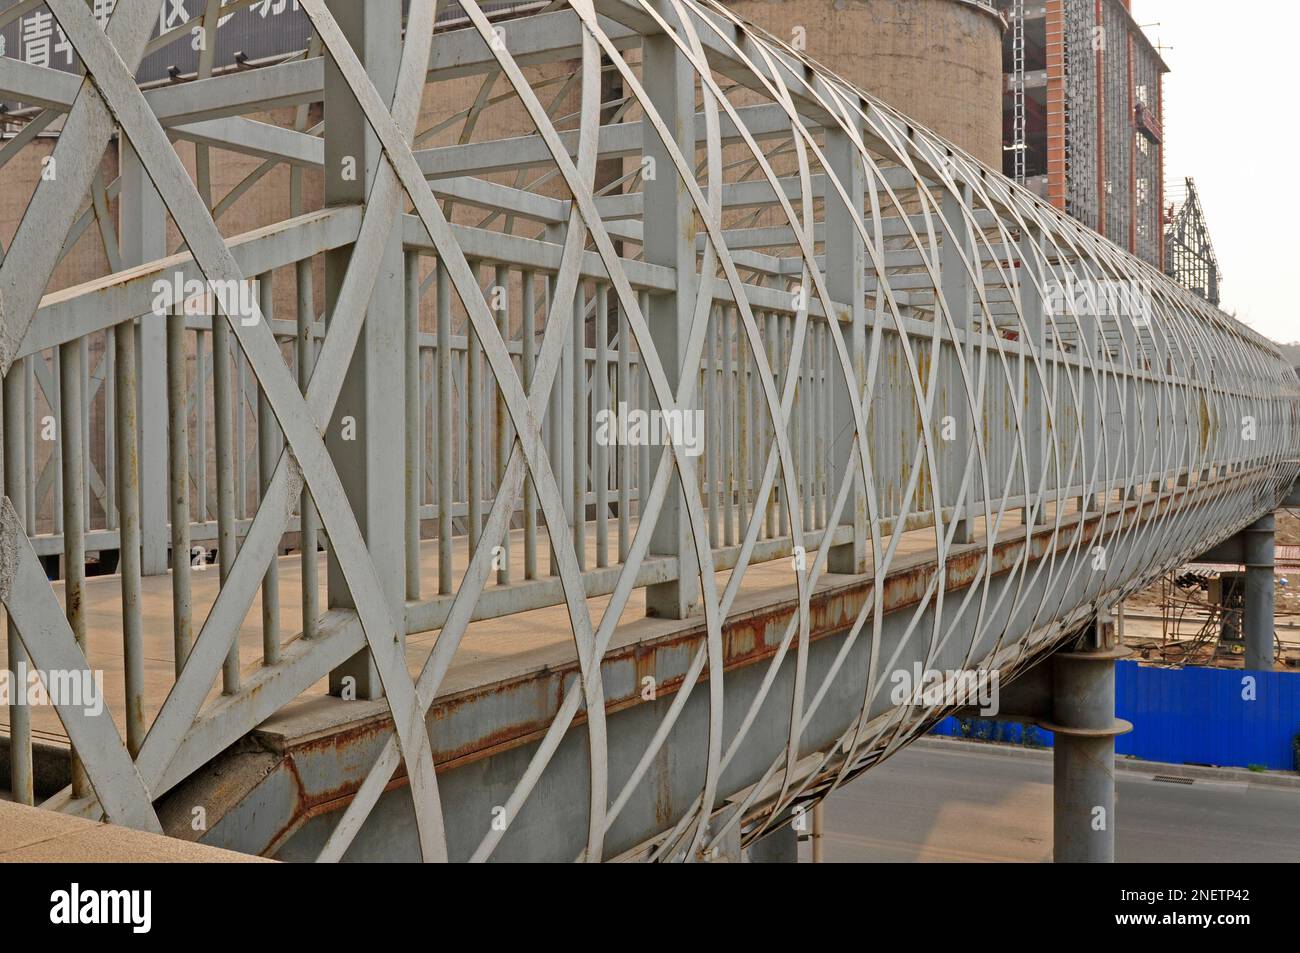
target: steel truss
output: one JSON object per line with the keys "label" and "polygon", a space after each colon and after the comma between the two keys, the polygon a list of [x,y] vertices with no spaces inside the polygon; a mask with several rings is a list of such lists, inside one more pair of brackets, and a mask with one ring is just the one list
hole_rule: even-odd
{"label": "steel truss", "polygon": [[[1276,347],[1120,249],[820,66],[705,0],[573,0],[500,22],[463,0],[469,27],[435,34],[433,0],[354,3],[301,0],[316,33],[311,48],[272,66],[213,75],[210,59],[194,81],[141,89],[132,77],[158,19],[158,0],[119,0],[104,32],[82,0],[47,0],[87,73],[82,77],[0,59],[0,96],[33,106],[0,155],[8,163],[61,120],[52,176],[39,178],[0,269],[5,456],[1,598],[9,615],[11,664],[24,654],[40,669],[86,669],[83,549],[97,532],[119,547],[127,729],[68,705],[58,709],[78,761],[72,786],[46,806],[157,831],[156,799],[325,676],[386,700],[396,730],[332,832],[321,859],[340,859],[403,762],[425,860],[445,860],[448,847],[426,716],[476,611],[511,614],[547,601],[566,608],[580,672],[503,810],[515,818],[580,716],[590,752],[584,860],[604,858],[606,834],[649,771],[692,692],[708,692],[708,737],[698,798],[649,848],[655,859],[697,858],[741,822],[749,839],[912,739],[944,712],[941,705],[870,707],[904,645],[1011,676],[1072,633],[1068,628],[1260,515],[1297,476],[1300,387]],[[802,739],[845,656],[819,681],[809,674],[808,602],[827,572],[896,574],[905,531],[930,532],[941,568],[961,552],[978,561],[973,584],[946,599],[943,570],[926,583],[897,650],[886,658],[883,600],[868,599],[846,637],[872,645],[861,710],[832,745],[809,751]],[[673,703],[624,786],[611,790],[603,658],[634,590],[661,616],[702,613],[707,631]],[[798,604],[769,672],[794,665],[793,706],[774,710],[770,678],[724,735],[723,629],[751,563],[789,559]],[[216,539],[222,587],[204,619],[193,618],[188,559],[172,574],[177,675],[165,698],[144,698],[140,581],[200,539]],[[282,639],[277,612],[263,618],[263,659],[241,671],[236,638],[256,596],[278,607],[276,557],[290,529],[314,559],[317,534],[329,544],[328,602],[304,582],[302,634]],[[596,445],[592,417],[624,394],[645,409],[707,412],[703,460],[673,446],[635,456]],[[112,403],[114,480],[85,466],[85,341],[111,331]],[[37,526],[30,431],[35,375],[61,421],[59,526]],[[757,723],[787,724],[785,749],[718,823],[723,777]],[[155,306],[157,279],[176,273],[228,290],[261,275],[261,290],[245,309],[218,294],[216,317],[186,315],[184,291]],[[287,166],[288,214],[229,237],[217,225],[238,199]],[[70,289],[47,291],[65,248],[98,229],[110,272]],[[213,192],[213,148],[256,158],[257,168],[220,200]],[[208,373],[216,411],[216,525],[211,528],[202,450]],[[439,593],[419,593],[420,519],[439,523]],[[30,799],[30,739],[11,711],[15,793]],[[424,87],[461,90],[455,110],[418,129]],[[1025,546],[994,591],[993,546],[998,533],[1023,536]],[[255,405],[258,467],[236,466],[244,424],[243,401]],[[36,546],[65,554],[66,608],[47,579]],[[439,630],[417,678],[407,674],[406,635]],[[523,573],[495,558],[512,527],[526,537]],[[274,275],[294,276],[294,321],[275,315]],[[106,183],[99,159],[116,134],[126,146],[119,181]],[[472,558],[459,579],[450,573],[451,538],[467,534]],[[505,833],[486,817],[473,859],[488,859]],[[493,111],[528,120],[524,131],[487,137]],[[239,521],[236,487],[256,475],[255,506]],[[305,202],[305,173],[324,174],[322,207]],[[88,481],[106,513],[102,531],[89,526]],[[421,324],[421,295],[436,298],[436,335]],[[169,216],[184,244],[170,251],[156,239]],[[345,411],[366,433],[358,444],[338,436]],[[326,306],[315,307],[312,272],[323,259]],[[121,244],[111,228],[110,201],[122,205]],[[1085,35],[1071,17],[1071,68]],[[292,108],[288,124],[250,116]],[[204,23],[216,31],[221,5],[208,3]],[[608,545],[610,515],[618,521],[617,556]],[[549,543],[550,585],[536,561]],[[585,536],[594,509],[595,566]],[[610,596],[598,617],[587,599]]]}

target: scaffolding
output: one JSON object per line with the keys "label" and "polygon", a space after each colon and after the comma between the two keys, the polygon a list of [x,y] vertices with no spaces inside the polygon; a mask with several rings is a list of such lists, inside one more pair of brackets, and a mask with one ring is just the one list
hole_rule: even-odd
{"label": "scaffolding", "polygon": [[1185,181],[1185,194],[1181,199],[1170,202],[1165,235],[1166,249],[1166,273],[1177,282],[1215,306],[1220,304],[1220,285],[1222,276],[1194,180],[1189,176]]}
{"label": "scaffolding", "polygon": [[1065,38],[1063,49],[1066,93],[1064,106],[1065,118],[1066,209],[1069,214],[1095,230],[1100,225],[1098,185],[1097,59],[1094,47],[1097,23],[1095,0],[1064,0]]}
{"label": "scaffolding", "polygon": [[1133,218],[1133,106],[1131,100],[1129,37],[1127,25],[1115,9],[1107,5],[1102,25],[1103,47],[1101,60],[1103,65],[1102,90],[1105,130],[1105,209],[1104,232],[1108,238],[1123,247],[1131,250],[1131,230]]}
{"label": "scaffolding", "polygon": [[1012,77],[1013,103],[1013,178],[1019,185],[1024,185],[1026,178],[1027,131],[1026,112],[1026,68],[1025,57],[1026,49],[1024,0],[1013,0],[1011,15],[1013,72]]}

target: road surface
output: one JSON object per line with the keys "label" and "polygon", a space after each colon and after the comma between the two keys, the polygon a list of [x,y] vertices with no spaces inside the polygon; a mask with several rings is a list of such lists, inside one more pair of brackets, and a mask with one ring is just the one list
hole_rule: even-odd
{"label": "road surface", "polygon": [[[826,862],[949,862],[994,861],[1045,862],[1051,859],[1052,763],[1050,753],[1004,749],[990,744],[924,741],[907,748],[827,800],[825,810]],[[1300,862],[1300,789],[1274,786],[1243,779],[1196,779],[1191,785],[1154,781],[1150,772],[1118,772],[1116,854],[1119,862]],[[801,843],[801,860],[810,859],[810,847]],[[1170,766],[1167,774],[1179,775],[1178,766]]]}

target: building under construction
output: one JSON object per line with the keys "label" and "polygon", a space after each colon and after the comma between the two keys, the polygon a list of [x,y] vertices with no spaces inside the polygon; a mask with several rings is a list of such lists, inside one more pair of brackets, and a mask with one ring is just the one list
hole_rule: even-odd
{"label": "building under construction", "polygon": [[1164,268],[1162,205],[1163,187],[1162,78],[1169,68],[1131,15],[1130,0],[995,0],[1008,25],[1004,37],[1004,172],[1039,193],[1055,205],[1153,265]]}
{"label": "building under construction", "polygon": [[1210,235],[1206,218],[1194,180],[1188,176],[1179,190],[1175,190],[1167,198],[1165,244],[1165,270],[1168,275],[1215,306],[1220,304],[1220,286],[1222,274]]}

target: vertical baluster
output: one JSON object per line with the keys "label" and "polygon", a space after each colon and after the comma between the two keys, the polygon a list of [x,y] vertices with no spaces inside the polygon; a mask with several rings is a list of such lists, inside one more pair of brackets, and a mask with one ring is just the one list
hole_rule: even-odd
{"label": "vertical baluster", "polygon": [[440,257],[436,265],[435,287],[436,291],[437,329],[435,345],[438,374],[437,440],[440,450],[437,490],[439,552],[439,594],[449,594],[452,590],[452,529],[454,444],[453,435],[451,318],[451,296],[449,275]]}
{"label": "vertical baluster", "polygon": [[579,568],[586,570],[585,540],[587,461],[586,454],[587,420],[585,337],[585,295],[581,282],[575,292],[573,307],[572,369],[572,395],[571,438],[569,444],[571,484],[573,496],[572,519],[573,540]]}
{"label": "vertical baluster", "polygon": [[[425,476],[421,486],[421,504],[433,507],[436,503],[437,475],[439,471],[439,446],[437,438],[437,396],[439,392],[439,380],[436,353],[431,346],[425,347],[422,342],[420,355],[422,380],[420,446],[422,464]],[[430,335],[431,340],[436,332],[436,316],[435,312],[434,331]]]}
{"label": "vertical baluster", "polygon": [[[782,505],[778,507],[779,535],[783,537],[790,535],[792,507],[799,505],[799,463],[797,435],[800,428],[797,405],[791,405],[788,424],[783,425],[795,468],[793,487],[783,482]],[[777,319],[777,354],[781,356],[783,363],[780,392],[784,393],[786,383],[791,375],[798,376],[801,369],[790,364],[792,315],[780,314]],[[796,385],[796,398],[799,389]]]}
{"label": "vertical baluster", "polygon": [[[546,435],[546,455],[549,460],[557,482],[564,479],[562,430],[560,426],[560,414],[562,410],[564,383],[564,361],[569,348],[565,344],[560,354],[560,366],[551,385],[551,393],[547,395],[546,418],[542,425]],[[552,304],[555,296],[555,274],[548,274],[542,282],[542,310],[546,317],[546,329],[550,326]],[[546,527],[546,534],[550,552],[550,566],[547,570],[553,576],[560,576],[559,560],[555,554],[555,538],[554,527]]]}
{"label": "vertical baluster", "polygon": [[166,358],[167,368],[170,538],[172,558],[172,575],[174,672],[179,676],[193,642],[192,615],[190,539],[188,398],[185,340],[186,334],[184,308],[182,304],[167,318],[166,337]]}
{"label": "vertical baluster", "polygon": [[[536,329],[535,274],[529,270],[521,273],[522,295],[521,366],[525,392],[531,392],[535,370],[536,355],[535,351]],[[524,579],[537,579],[537,520],[536,491],[530,474],[524,482]]]}
{"label": "vertical baluster", "polygon": [[115,422],[116,418],[115,403],[116,392],[115,367],[115,330],[109,327],[104,334],[104,382],[102,386],[105,392],[104,409],[104,468],[105,492],[105,529],[113,530],[117,527],[116,482],[116,435]]}
{"label": "vertical baluster", "polygon": [[[718,396],[714,374],[716,365],[715,340],[717,332],[717,321],[712,319],[706,329],[703,379],[705,385],[700,391],[704,412],[705,492],[705,502],[708,518],[710,546],[716,548],[720,542],[720,499],[717,491],[718,471]],[[710,318],[716,319],[716,311],[711,311]],[[690,412],[686,407],[682,410]]]}
{"label": "vertical baluster", "polygon": [[[608,379],[608,286],[601,282],[596,289],[595,316],[595,341],[596,355],[593,376],[593,413],[609,413]],[[602,441],[593,441],[593,480],[596,497],[596,563],[598,567],[609,566],[608,499],[609,469],[608,440]]]}
{"label": "vertical baluster", "polygon": [[81,369],[81,467],[83,475],[83,509],[84,519],[83,530],[89,532],[92,523],[91,482],[89,478],[91,462],[90,455],[91,440],[90,435],[90,402],[91,404],[89,337],[83,336],[78,340]]}
{"label": "vertical baluster", "polygon": [[35,447],[35,423],[34,418],[36,411],[35,361],[40,359],[38,354],[23,362],[25,397],[23,405],[26,409],[23,425],[24,438],[23,445],[26,453],[25,472],[31,476],[25,482],[27,501],[25,516],[27,533],[31,536],[36,534],[37,520],[37,477]]}
{"label": "vertical baluster", "polygon": [[830,508],[832,504],[826,469],[827,452],[832,434],[830,430],[831,410],[831,393],[829,384],[830,346],[831,339],[828,325],[820,325],[818,337],[819,342],[818,377],[819,409],[817,416],[817,444],[814,450],[816,463],[818,487],[818,526],[824,528],[828,525]]}
{"label": "vertical baluster", "polygon": [[737,379],[736,386],[737,422],[737,455],[738,479],[737,494],[738,540],[743,540],[750,513],[751,474],[751,458],[753,439],[751,424],[751,359],[749,351],[744,343],[740,316],[737,312],[735,325],[736,331],[735,338]]}
{"label": "vertical baluster", "polygon": [[[25,522],[28,498],[26,421],[29,417],[27,412],[26,387],[29,358],[20,358],[13,362],[3,380],[3,415],[4,493],[8,495],[20,522]],[[34,805],[34,783],[30,710],[23,699],[14,694],[8,706],[10,795],[17,803]],[[26,670],[29,662],[13,620],[7,620],[7,665],[10,672]]]}
{"label": "vertical baluster", "polygon": [[735,543],[734,519],[735,515],[735,380],[733,374],[733,338],[734,310],[728,306],[723,306],[721,312],[721,361],[721,391],[723,406],[721,417],[723,437],[721,451],[723,466],[722,474],[724,543],[729,547]]}
{"label": "vertical baluster", "polygon": [[140,502],[139,496],[136,335],[129,321],[118,326],[116,337],[118,476],[120,535],[119,569],[122,593],[123,635],[126,705],[127,747],[134,758],[144,738],[143,707],[143,680],[144,676],[140,594],[141,552]]}
{"label": "vertical baluster", "polygon": [[[235,518],[235,484],[233,434],[233,409],[231,387],[231,362],[230,331],[226,318],[213,307],[212,312],[214,439],[216,461],[217,527],[217,553],[220,582],[224,583],[230,572],[236,553]],[[232,644],[222,669],[222,684],[224,694],[235,694],[240,686],[239,644],[237,637]]]}
{"label": "vertical baluster", "polygon": [[235,514],[237,518],[247,517],[247,481],[249,461],[247,450],[247,439],[248,413],[246,393],[247,381],[247,361],[242,349],[236,342],[234,349],[234,356],[237,380],[233,400],[236,417],[236,501]]}
{"label": "vertical baluster", "polygon": [[[65,583],[65,610],[68,623],[83,654],[87,649],[85,606],[85,527],[83,451],[82,404],[82,352],[78,340],[61,344],[58,351],[61,368],[59,393],[60,417],[59,435],[62,444],[63,572]],[[74,797],[83,797],[91,792],[88,777],[74,747],[72,751],[72,784]]]}
{"label": "vertical baluster", "polygon": [[[302,591],[302,629],[304,637],[310,638],[315,634],[316,621],[319,616],[318,539],[317,520],[309,490],[304,482],[299,501],[299,519]],[[314,323],[315,319],[313,278],[311,258],[306,258],[295,263],[297,335],[296,340],[297,353],[296,358],[298,385],[303,394],[307,390],[315,362]]]}
{"label": "vertical baluster", "polygon": [[[644,440],[636,449],[638,468],[638,518],[643,513],[650,493],[651,483],[649,448]],[[639,407],[648,413],[651,408],[649,379],[644,360],[638,354]],[[649,291],[642,290],[639,294],[638,306],[644,318],[649,313],[650,303]]]}
{"label": "vertical baluster", "polygon": [[[470,397],[467,383],[468,375],[468,334],[466,334],[461,347],[456,350],[454,359],[456,363],[456,380],[459,400],[457,417],[458,441],[456,502],[462,499],[468,502],[468,485],[469,429],[467,420],[466,405]],[[467,519],[462,521],[462,525],[467,525]]]}
{"label": "vertical baluster", "polygon": [[[53,487],[51,497],[51,509],[54,535],[59,536],[63,531],[63,453],[62,442],[57,433],[54,440],[46,440],[45,420],[42,420],[42,440],[50,445],[50,452],[46,465],[51,468]],[[46,405],[51,421],[61,418],[61,404],[62,354],[59,348],[51,349],[52,391],[46,395]]]}
{"label": "vertical baluster", "polygon": [[195,479],[197,503],[197,520],[204,523],[209,519],[209,508],[206,460],[207,456],[207,365],[206,342],[208,332],[200,330],[196,332],[195,357]]}
{"label": "vertical baluster", "polygon": [[[508,413],[501,381],[496,381],[494,441],[494,471],[496,491],[499,492],[504,479],[510,443]],[[509,271],[505,264],[497,264],[494,269],[491,301],[495,306],[497,328],[508,351],[510,339],[509,314]],[[497,583],[504,586],[510,582],[510,527],[508,523],[497,568]]]}
{"label": "vertical baluster", "polygon": [[[569,346],[567,340],[562,348],[561,363],[550,396],[547,416],[548,424],[548,453],[549,461],[556,479],[562,483],[564,477],[563,468],[564,451],[563,428],[565,385]],[[545,302],[548,321],[553,317],[552,312],[554,301],[555,275],[547,275],[545,283]],[[550,550],[549,573],[553,576],[558,576],[560,571],[553,534],[555,528],[548,527]],[[569,503],[565,500],[566,513]]]}
{"label": "vertical baluster", "polygon": [[[576,330],[571,326],[564,342],[561,361],[560,411],[557,416],[560,438],[556,467],[562,492],[566,491],[564,502],[566,517],[570,522],[570,538],[577,531],[573,528],[575,517],[573,502],[573,418],[575,410],[573,398],[575,374],[574,369],[574,337]],[[571,305],[569,321],[573,320],[572,313],[576,305]],[[580,297],[580,287],[575,293],[575,297]]]}
{"label": "vertical baluster", "polygon": [[[278,580],[278,564],[279,546],[277,545],[263,578],[261,604],[263,643],[263,665],[274,665],[280,661],[280,636]],[[263,388],[257,386],[257,450],[259,497],[265,497],[279,453],[278,425]],[[272,326],[274,309],[273,272],[268,271],[260,276],[257,283],[259,304],[264,320],[268,327]]]}
{"label": "vertical baluster", "polygon": [[[765,315],[766,348],[769,364],[779,401],[782,391],[781,376],[777,371],[777,342],[776,335],[778,318],[774,312]],[[781,485],[781,471],[778,466],[778,476],[769,495],[766,507],[766,537],[770,539],[778,536],[777,515],[779,496]],[[764,400],[760,404],[764,425],[764,445],[763,464],[776,443],[775,435],[780,425],[779,419],[773,419]]]}
{"label": "vertical baluster", "polygon": [[[468,548],[471,555],[477,545],[482,525],[481,518],[483,462],[482,417],[484,408],[482,398],[482,355],[481,344],[467,316],[466,333],[468,338],[466,408],[466,415],[468,431],[467,453],[468,481]],[[469,266],[477,282],[480,276],[480,262],[470,261]]]}
{"label": "vertical baluster", "polygon": [[[632,450],[622,438],[625,434],[620,434],[617,443],[618,539],[618,560],[625,563],[630,545],[630,487],[632,471]],[[630,331],[626,313],[620,304],[618,308],[618,344],[616,389],[618,404],[617,420],[621,421],[624,415],[633,405],[630,399]]]}
{"label": "vertical baluster", "polygon": [[803,325],[803,354],[800,363],[800,414],[797,425],[802,457],[800,461],[800,511],[802,515],[803,532],[813,528],[813,496],[814,492],[813,471],[813,405],[815,392],[813,381],[813,358],[816,346],[816,329],[809,318],[809,324]]}
{"label": "vertical baluster", "polygon": [[418,251],[408,250],[404,253],[405,356],[405,509],[405,588],[407,600],[420,597],[420,493],[422,482],[420,447],[420,431],[422,427],[421,372],[419,341],[420,307],[420,261]]}

